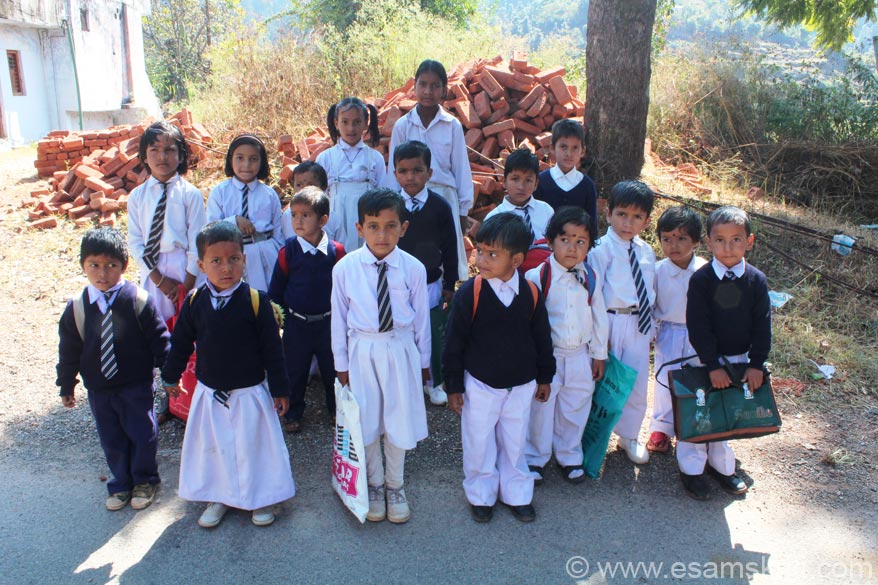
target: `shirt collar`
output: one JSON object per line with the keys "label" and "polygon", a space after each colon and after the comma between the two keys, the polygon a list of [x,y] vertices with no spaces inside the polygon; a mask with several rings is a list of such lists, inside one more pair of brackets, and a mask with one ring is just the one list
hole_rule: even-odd
{"label": "shirt collar", "polygon": [[[106,305],[106,300],[104,296],[106,292],[115,293],[121,289],[125,283],[124,276],[118,283],[106,291],[101,291],[91,284],[88,285],[89,303],[99,302],[99,307],[104,312]],[[111,303],[115,298],[115,294],[111,298]]]}
{"label": "shirt collar", "polygon": [[233,176],[231,179],[232,184],[238,191],[242,191],[245,185],[249,185],[251,189],[249,190],[253,191],[259,182],[259,178],[255,179],[249,183],[245,183],[241,181],[236,177]]}
{"label": "shirt collar", "polygon": [[557,182],[563,178],[567,179],[571,182],[577,182],[583,175],[583,173],[574,167],[567,173],[563,173],[557,165],[550,167],[549,174]]}
{"label": "shirt collar", "polygon": [[233,286],[218,293],[210,281],[206,282],[207,287],[213,297],[229,297],[239,288],[243,281],[243,280],[237,283]]}
{"label": "shirt collar", "polygon": [[[379,261],[374,255],[365,243],[360,249],[362,250],[360,257],[361,261],[365,264],[374,264]],[[385,262],[392,267],[397,267],[399,263],[398,247],[396,247],[380,261]]]}
{"label": "shirt collar", "polygon": [[412,108],[407,114],[410,118],[411,123],[420,127],[427,129],[431,126],[439,122],[446,122],[455,118],[440,105],[437,113],[427,128],[425,128],[417,111],[417,107]]}
{"label": "shirt collar", "polygon": [[[566,268],[558,262],[553,253],[549,257],[549,261],[552,272],[552,280],[553,280],[567,276],[573,277],[573,275],[569,273],[567,268]],[[581,273],[585,270],[583,261],[573,267],[576,271]]]}
{"label": "shirt collar", "polygon": [[629,241],[622,238],[613,230],[612,226],[609,226],[605,235],[613,242],[627,250],[629,247],[629,243],[633,242],[635,246],[639,246],[643,242],[637,235]]}
{"label": "shirt collar", "polygon": [[675,277],[684,272],[694,272],[697,267],[697,257],[694,253],[689,263],[686,268],[680,268],[679,266],[669,259],[668,260],[669,268],[671,277]]}
{"label": "shirt collar", "polygon": [[[151,188],[155,185],[160,187],[162,183],[157,179],[151,175],[146,181],[147,189]],[[165,182],[170,187],[180,178],[180,174],[176,174]]]}
{"label": "shirt collar", "polygon": [[325,255],[328,255],[328,251],[329,239],[325,231],[322,231],[322,236],[317,246],[314,246],[304,238],[298,237],[297,238],[303,252],[306,253],[316,254],[317,251],[321,252]]}
{"label": "shirt collar", "polygon": [[338,143],[339,147],[343,150],[351,150],[364,148],[365,144],[362,139],[355,145],[350,145],[343,140],[340,139]]}
{"label": "shirt collar", "polygon": [[493,283],[493,285],[500,289],[505,286],[510,288],[517,296],[519,292],[519,275],[517,271],[515,271],[512,276],[509,280],[505,281],[499,278],[494,278],[488,279],[488,283]]}
{"label": "shirt collar", "polygon": [[712,258],[711,265],[714,272],[719,280],[722,280],[725,276],[727,271],[731,270],[735,274],[736,278],[741,278],[744,274],[746,266],[746,262],[743,258],[739,263],[729,269],[715,258]]}
{"label": "shirt collar", "polygon": [[533,195],[523,204],[517,205],[509,200],[508,196],[504,196],[504,202],[514,209],[533,208],[532,204],[534,200]]}

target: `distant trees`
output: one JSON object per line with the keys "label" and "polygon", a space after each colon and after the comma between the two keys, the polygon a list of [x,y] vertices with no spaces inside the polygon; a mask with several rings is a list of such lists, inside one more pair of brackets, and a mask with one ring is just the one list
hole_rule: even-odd
{"label": "distant trees", "polygon": [[425,12],[452,22],[459,26],[464,24],[476,11],[478,0],[418,0],[413,2],[406,0],[397,2],[395,6],[383,0],[361,0],[352,2],[348,0],[312,0],[305,2],[297,2],[298,6],[293,11],[300,14],[311,24],[329,24],[339,31],[344,31],[349,27],[359,18],[370,19],[378,12],[388,10],[406,10],[406,4],[416,5]]}

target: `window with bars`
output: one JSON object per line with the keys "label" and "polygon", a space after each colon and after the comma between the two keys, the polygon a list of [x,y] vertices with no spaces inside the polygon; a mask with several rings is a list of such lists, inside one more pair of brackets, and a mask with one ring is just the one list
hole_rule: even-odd
{"label": "window with bars", "polygon": [[10,75],[12,90],[12,94],[15,96],[25,96],[25,89],[22,69],[21,66],[20,51],[7,50],[7,58]]}

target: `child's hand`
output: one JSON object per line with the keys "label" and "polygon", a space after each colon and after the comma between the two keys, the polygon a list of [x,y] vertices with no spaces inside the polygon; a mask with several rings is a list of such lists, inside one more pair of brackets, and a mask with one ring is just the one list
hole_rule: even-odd
{"label": "child's hand", "polygon": [[730,387],[732,383],[727,373],[723,368],[718,368],[720,369],[713,370],[709,373],[711,384],[713,388],[720,389]]}
{"label": "child's hand", "polygon": [[61,396],[61,401],[63,406],[67,408],[71,408],[75,407],[75,396],[71,394],[72,395]]}
{"label": "child's hand", "polygon": [[274,397],[274,406],[279,416],[283,416],[287,412],[289,405],[289,397]]}
{"label": "child's hand", "polygon": [[594,381],[598,381],[602,379],[605,373],[606,360],[592,359],[592,375]]}
{"label": "child's hand", "polygon": [[742,382],[746,382],[751,392],[755,392],[760,387],[761,387],[764,381],[764,373],[761,369],[751,368],[747,368]]}
{"label": "child's hand", "polygon": [[158,288],[171,302],[176,303],[178,292],[179,281],[176,280],[167,276],[163,276],[160,284]]}
{"label": "child's hand", "polygon": [[448,408],[458,415],[461,415],[464,401],[462,393],[448,393],[447,397]]}
{"label": "child's hand", "polygon": [[549,384],[538,384],[535,396],[535,400],[539,402],[544,403],[548,401],[551,391]]}
{"label": "child's hand", "polygon": [[244,217],[240,216],[236,216],[237,226],[243,235],[253,235],[256,231],[254,226],[252,222],[248,219]]}
{"label": "child's hand", "polygon": [[172,397],[178,397],[181,393],[189,395],[187,394],[189,393],[178,384],[172,386],[166,385],[163,386],[168,395]]}
{"label": "child's hand", "polygon": [[431,379],[430,368],[422,368],[422,382],[423,384],[427,384],[430,380]]}
{"label": "child's hand", "polygon": [[349,386],[349,372],[345,371],[343,372],[336,372],[336,376],[339,382],[343,386]]}

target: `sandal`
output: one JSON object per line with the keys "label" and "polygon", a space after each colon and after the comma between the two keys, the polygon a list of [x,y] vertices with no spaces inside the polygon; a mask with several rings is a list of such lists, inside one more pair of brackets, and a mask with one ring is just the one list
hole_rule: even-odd
{"label": "sandal", "polygon": [[529,464],[528,468],[534,478],[534,485],[541,485],[544,480],[544,471],[543,467],[530,465]]}
{"label": "sandal", "polygon": [[670,437],[664,433],[656,431],[651,434],[646,447],[650,452],[659,452],[664,453],[669,451],[670,447]]}
{"label": "sandal", "polygon": [[[576,484],[583,482],[586,478],[584,470],[581,465],[573,465],[569,466],[560,466],[565,480],[571,483]],[[573,473],[577,471],[582,473]]]}

